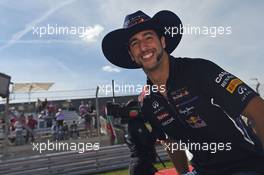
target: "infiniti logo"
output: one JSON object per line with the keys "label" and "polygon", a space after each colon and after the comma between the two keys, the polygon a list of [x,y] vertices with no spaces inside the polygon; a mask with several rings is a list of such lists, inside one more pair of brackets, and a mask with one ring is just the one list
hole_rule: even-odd
{"label": "infiniti logo", "polygon": [[156,109],[159,107],[159,103],[156,101],[155,100],[152,104],[153,108]]}
{"label": "infiniti logo", "polygon": [[249,90],[244,86],[240,86],[238,89],[238,93],[241,95],[242,94],[246,91]]}

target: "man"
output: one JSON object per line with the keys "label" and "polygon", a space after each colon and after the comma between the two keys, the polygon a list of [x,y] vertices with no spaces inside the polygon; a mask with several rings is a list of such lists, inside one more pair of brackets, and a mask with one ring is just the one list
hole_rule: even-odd
{"label": "man", "polygon": [[[259,97],[257,93],[239,79],[208,60],[201,59],[181,58],[175,58],[170,55],[180,42],[182,36],[180,31],[182,24],[177,15],[169,11],[160,11],[151,18],[140,10],[125,18],[124,28],[113,31],[107,34],[104,38],[102,44],[103,53],[110,62],[120,67],[133,69],[141,67],[147,76],[150,93],[143,98],[142,105],[142,111],[151,124],[153,129],[161,133],[165,132],[170,139],[164,141],[172,155],[172,159],[177,170],[181,173],[186,171],[186,157],[183,153],[182,149],[178,149],[184,145],[193,155],[192,164],[199,174],[206,175],[212,175],[245,174],[249,175],[258,174],[264,174],[263,164],[264,160],[264,153],[263,149],[264,137],[264,101]],[[255,121],[258,137],[252,131],[244,122],[241,118],[241,114]],[[167,30],[174,29],[173,32]]]}
{"label": "man", "polygon": [[80,138],[78,127],[77,123],[76,123],[74,120],[70,126],[70,137],[72,138],[76,138],[76,137]]}
{"label": "man", "polygon": [[91,102],[93,101],[89,100],[88,103],[88,110],[91,120],[91,128],[93,131],[94,127],[96,130],[97,126],[96,113],[95,105]]}
{"label": "man", "polygon": [[56,114],[56,106],[52,103],[54,102],[50,101],[47,108],[48,109],[48,113],[50,117],[52,117],[53,120]]}
{"label": "man", "polygon": [[57,122],[53,122],[53,124],[51,128],[51,132],[53,139],[53,141],[58,140],[59,140],[59,130]]}
{"label": "man", "polygon": [[84,103],[85,102],[81,101],[81,105],[79,107],[79,113],[82,118],[84,118],[85,126],[86,136],[91,138],[92,136],[92,116],[90,112],[90,108],[91,109],[89,105]]}
{"label": "man", "polygon": [[18,117],[14,124],[15,132],[15,137],[16,135],[15,140],[16,145],[23,145],[24,143],[24,139],[23,134],[24,124],[22,115]]}
{"label": "man", "polygon": [[65,122],[64,120],[62,129],[63,133],[63,138],[64,140],[68,140],[69,136],[69,127],[66,121]]}
{"label": "man", "polygon": [[64,134],[64,130],[63,132],[64,126],[64,122],[65,116],[61,108],[59,108],[58,111],[55,116],[56,118],[56,123],[57,123],[55,128],[52,129],[55,129],[58,141],[59,140],[63,140]]}
{"label": "man", "polygon": [[34,142],[34,129],[35,129],[37,125],[37,121],[34,119],[32,114],[31,113],[28,117],[27,123],[26,124],[27,128],[25,129],[27,129],[26,138],[26,142],[27,144],[30,136],[31,138],[31,142]]}
{"label": "man", "polygon": [[125,141],[129,148],[131,153],[131,158],[129,167],[129,171],[130,175],[154,175],[157,170],[154,166],[153,163],[155,162],[156,156],[156,152],[155,147],[156,137],[153,132],[152,132],[150,127],[147,127],[143,117],[142,117],[140,112],[139,111],[139,105],[137,101],[131,100],[125,105],[125,113],[128,118],[129,116],[127,134],[125,137]]}
{"label": "man", "polygon": [[81,103],[79,107],[79,115],[81,116],[85,115],[88,111],[88,107],[87,106],[84,102],[85,101],[81,101]]}

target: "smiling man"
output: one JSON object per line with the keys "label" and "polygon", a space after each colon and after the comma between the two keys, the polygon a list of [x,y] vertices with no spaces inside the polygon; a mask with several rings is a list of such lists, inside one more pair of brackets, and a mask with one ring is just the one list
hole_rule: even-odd
{"label": "smiling man", "polygon": [[[157,36],[156,32],[153,30],[146,30],[141,32],[140,32],[131,37],[129,41],[129,50],[132,52],[129,52],[131,56],[132,60],[133,60],[138,64],[142,66],[146,71],[150,72],[151,70],[155,70],[159,65],[162,60],[163,52],[163,48],[165,48],[165,42],[164,37],[161,38]],[[154,57],[155,59],[152,58]]]}
{"label": "smiling man", "polygon": [[[141,99],[142,111],[147,120],[151,124],[153,131],[160,140],[165,140],[165,145],[169,148],[172,159],[177,170],[182,174],[188,174],[186,157],[181,148],[183,144],[193,155],[191,163],[199,175],[259,175],[264,174],[263,164],[264,160],[264,153],[263,149],[264,137],[264,102],[257,93],[238,78],[212,62],[204,59],[180,58],[175,58],[170,55],[180,42],[182,36],[180,31],[182,24],[177,15],[170,11],[160,11],[151,18],[140,10],[134,13],[126,16],[123,28],[108,33],[104,38],[102,44],[103,53],[110,62],[120,67],[131,69],[142,68],[147,77],[147,83],[151,86],[166,87],[164,92],[159,87],[157,91],[152,90]],[[245,123],[241,117],[243,115],[255,121],[258,137]],[[177,28],[178,33],[174,35],[165,35],[165,29],[171,28]],[[167,135],[169,139],[166,140]]]}

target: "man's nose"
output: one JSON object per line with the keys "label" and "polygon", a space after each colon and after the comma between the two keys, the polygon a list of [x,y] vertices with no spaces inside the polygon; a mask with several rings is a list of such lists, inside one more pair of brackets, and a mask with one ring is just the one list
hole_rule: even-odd
{"label": "man's nose", "polygon": [[147,51],[148,49],[148,44],[146,42],[142,41],[140,43],[140,47],[141,51]]}

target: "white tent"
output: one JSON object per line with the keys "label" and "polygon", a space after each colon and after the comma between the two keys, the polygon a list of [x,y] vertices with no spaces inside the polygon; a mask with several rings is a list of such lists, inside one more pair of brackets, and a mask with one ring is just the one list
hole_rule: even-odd
{"label": "white tent", "polygon": [[15,83],[13,86],[12,92],[16,93],[17,92],[24,92],[28,93],[29,97],[29,101],[30,103],[30,98],[31,92],[41,91],[45,90],[43,91],[48,91],[50,88],[54,83],[42,83],[35,82],[31,83]]}

